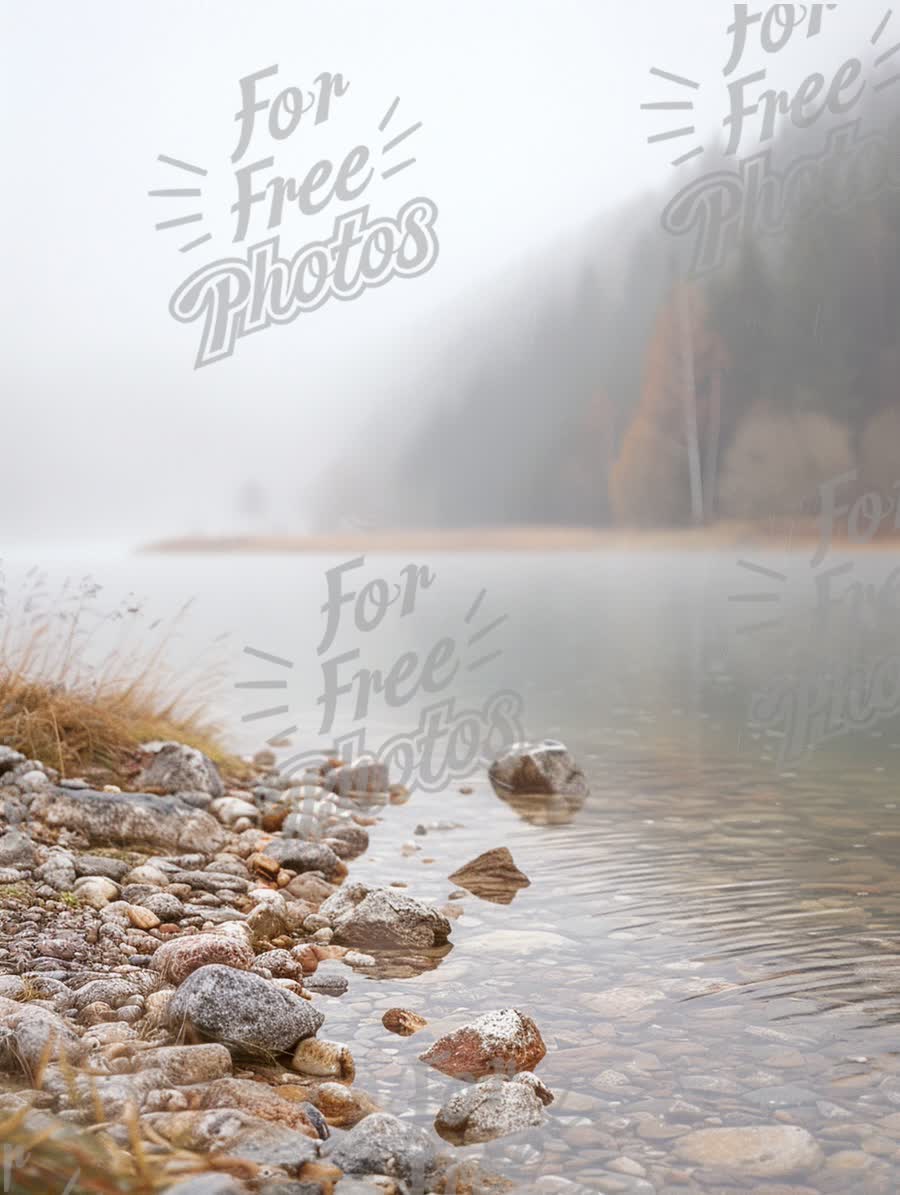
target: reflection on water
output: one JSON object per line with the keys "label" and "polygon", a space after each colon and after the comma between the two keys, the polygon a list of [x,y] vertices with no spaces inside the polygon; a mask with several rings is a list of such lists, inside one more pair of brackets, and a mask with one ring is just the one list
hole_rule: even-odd
{"label": "reflection on water", "polygon": [[494,790],[497,796],[508,804],[521,817],[535,826],[566,825],[573,821],[576,814],[584,805],[585,797],[569,794],[517,793],[494,785]]}
{"label": "reflection on water", "polygon": [[[809,560],[766,560],[788,578],[773,626],[755,629],[753,611],[730,599],[752,588],[736,554],[438,557],[428,562],[441,578],[447,611],[462,610],[471,591],[487,586],[493,608],[508,612],[503,656],[486,676],[460,674],[460,703],[501,685],[522,693],[528,735],[564,739],[585,771],[591,794],[586,800],[495,794],[485,774],[377,811],[370,851],[352,864],[353,879],[404,886],[414,896],[447,903],[453,873],[486,850],[505,845],[530,882],[505,906],[464,894],[448,950],[427,959],[378,956],[375,967],[322,964],[351,980],[347,995],[324,1003],[327,1038],[347,1042],[357,1060],[357,1080],[384,1107],[428,1124],[458,1084],[416,1061],[435,1036],[490,1009],[515,1006],[534,1016],[549,1049],[537,1072],[556,1095],[544,1127],[521,1137],[457,1150],[526,1189],[543,1177],[546,1190],[604,1192],[896,1192],[900,1187],[900,737],[889,701],[864,706],[865,719],[842,726],[828,686],[814,688],[824,634],[830,663],[860,662],[865,676],[900,645],[891,619],[855,621],[852,609],[824,628],[809,605]],[[314,626],[325,560],[255,560],[252,573],[222,561],[143,561],[127,587],[196,599],[204,622],[185,649],[229,625],[236,643],[253,642],[295,660],[299,688],[291,697],[296,749],[316,722],[317,660],[302,626]],[[769,1158],[767,1176],[697,1164],[690,1135],[700,1128],[758,1126],[808,1129],[821,1152]],[[804,748],[786,770],[778,765],[785,728],[752,723],[755,693],[786,678],[794,707],[806,720]],[[432,643],[443,630],[441,609],[424,608],[385,653]],[[852,582],[877,593],[894,559],[877,553],[853,560]],[[422,1013],[430,1026],[408,1040],[383,1029],[382,1012],[397,1005]],[[418,710],[372,710],[372,739],[416,724]],[[224,710],[252,750],[266,728],[242,723],[239,693]],[[236,648],[234,679],[248,679]]]}

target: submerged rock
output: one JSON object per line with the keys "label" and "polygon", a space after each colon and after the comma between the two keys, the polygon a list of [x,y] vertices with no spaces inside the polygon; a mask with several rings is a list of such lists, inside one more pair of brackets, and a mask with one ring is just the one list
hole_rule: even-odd
{"label": "submerged rock", "polygon": [[451,923],[434,908],[389,888],[370,888],[360,882],[345,886],[326,900],[318,910],[321,915],[327,917],[334,930],[334,941],[338,944],[363,947],[428,947],[444,944],[451,933]]}
{"label": "submerged rock", "polygon": [[213,798],[223,797],[224,787],[216,765],[199,750],[176,742],[166,742],[152,745],[154,749],[150,759],[137,778],[138,787],[160,790],[165,793],[174,794],[180,792],[200,792],[208,794]]}
{"label": "submerged rock", "polygon": [[427,1021],[417,1013],[406,1009],[393,1008],[386,1011],[382,1018],[382,1023],[387,1030],[402,1036],[411,1036],[427,1026]]}
{"label": "submerged rock", "polygon": [[531,1071],[545,1055],[546,1047],[533,1020],[516,1009],[506,1009],[487,1014],[436,1041],[425,1053],[419,1056],[420,1060],[453,1077],[477,1078],[496,1073],[511,1075],[521,1071]]}
{"label": "submerged rock", "polygon": [[495,1076],[453,1094],[440,1110],[435,1120],[435,1130],[446,1140],[458,1145],[468,1145],[510,1135],[543,1122],[543,1106],[553,1101],[553,1095],[533,1074],[523,1073],[512,1079]]}
{"label": "submerged rock", "polygon": [[174,797],[162,797],[144,793],[109,793],[90,790],[68,790],[54,788],[35,797],[30,809],[31,815],[51,827],[78,831],[91,842],[110,845],[129,845],[134,843],[167,849],[195,851],[210,855],[221,849],[225,842],[225,831],[218,821],[206,812],[195,809]]}
{"label": "submerged rock", "polygon": [[385,1175],[407,1183],[416,1190],[428,1189],[423,1186],[434,1172],[436,1161],[435,1146],[424,1131],[392,1115],[381,1113],[375,1113],[366,1117],[342,1137],[327,1159],[348,1175]]}
{"label": "submerged rock", "polygon": [[323,1015],[307,1001],[253,973],[219,965],[207,965],[193,972],[178,988],[167,1009],[167,1023],[175,1032],[192,1031],[201,1037],[222,1043],[235,1051],[266,1057],[288,1052],[301,1040],[313,1036],[324,1021]]}
{"label": "submerged rock", "polygon": [[487,851],[468,863],[448,877],[454,883],[466,889],[479,898],[498,904],[510,904],[519,889],[530,886],[530,881],[516,866],[508,848],[501,847]]}
{"label": "submerged rock", "polygon": [[807,1130],[793,1125],[757,1125],[745,1127],[700,1129],[687,1134],[675,1143],[676,1155],[684,1161],[709,1168],[737,1171],[744,1177],[765,1178],[785,1177],[814,1170],[823,1162],[823,1154],[815,1140]]}
{"label": "submerged rock", "polygon": [[489,767],[489,776],[494,785],[511,792],[538,794],[564,794],[584,797],[588,795],[588,787],[583,773],[563,744],[554,740],[545,740],[539,744],[522,743],[513,745]]}

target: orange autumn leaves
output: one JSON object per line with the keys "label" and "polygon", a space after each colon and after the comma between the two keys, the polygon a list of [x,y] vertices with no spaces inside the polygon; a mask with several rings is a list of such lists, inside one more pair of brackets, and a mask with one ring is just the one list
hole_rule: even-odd
{"label": "orange autumn leaves", "polygon": [[[680,281],[671,288],[659,312],[645,355],[640,398],[608,480],[613,521],[625,525],[677,526],[691,522],[700,504],[709,513],[716,483],[720,422],[721,375],[728,366],[729,355],[723,339],[712,327],[707,298],[697,285]],[[692,495],[691,470],[695,470],[695,491]]]}

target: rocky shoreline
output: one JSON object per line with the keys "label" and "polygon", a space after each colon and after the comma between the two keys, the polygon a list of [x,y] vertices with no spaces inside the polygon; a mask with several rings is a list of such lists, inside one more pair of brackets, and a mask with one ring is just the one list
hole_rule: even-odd
{"label": "rocky shoreline", "polygon": [[[470,893],[504,904],[528,881],[504,848],[493,848],[453,875],[446,905],[430,905],[394,887],[372,888],[349,878],[351,863],[366,851],[376,810],[408,799],[377,762],[335,760],[300,777],[279,775],[271,753],[256,756],[251,780],[227,785],[213,763],[196,749],[176,743],[146,744],[127,785],[96,788],[0,746],[0,1084],[0,1140],[22,1143],[22,1191],[39,1157],[28,1143],[80,1129],[136,1163],[118,1189],[184,1195],[289,1195],[438,1192],[510,1189],[500,1177],[479,1175],[453,1158],[453,1146],[487,1141],[540,1125],[553,1095],[533,1072],[546,1050],[535,1021],[516,1008],[479,1009],[465,1026],[432,1042],[418,1061],[460,1081],[428,1132],[409,1121],[409,1108],[380,1109],[357,1081],[348,1046],[328,1039],[328,1003],[341,997],[348,983],[329,962],[364,972],[385,959],[414,971],[434,967],[446,951],[461,898]],[[491,769],[494,783],[512,790],[580,792],[585,781],[560,744],[514,750]],[[427,1020],[405,1008],[385,1012],[383,1028],[407,1037],[426,1028]]]}

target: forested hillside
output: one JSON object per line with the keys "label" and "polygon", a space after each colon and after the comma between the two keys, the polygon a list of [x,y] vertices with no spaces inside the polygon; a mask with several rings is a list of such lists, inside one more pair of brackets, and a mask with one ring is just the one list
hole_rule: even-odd
{"label": "forested hillside", "polygon": [[[386,524],[453,526],[519,523],[662,526],[812,512],[820,483],[856,470],[855,487],[891,492],[900,472],[900,127],[886,102],[871,100],[860,118],[859,136],[880,136],[882,149],[807,173],[802,196],[812,216],[788,220],[779,234],[748,229],[718,268],[692,278],[687,244],[663,231],[659,216],[671,194],[641,199],[583,236],[574,250],[548,249],[552,269],[530,262],[520,278],[501,280],[493,297],[472,296],[467,329],[449,336],[442,365],[422,377],[418,399],[426,413],[405,438],[392,434],[391,402],[379,414],[380,447],[371,470],[340,482],[325,517],[348,507]],[[811,134],[786,125],[771,158],[778,170],[822,151],[828,129]],[[734,160],[708,154],[695,177],[738,167]],[[837,210],[837,169],[852,201]],[[878,175],[892,153],[896,180]]]}

